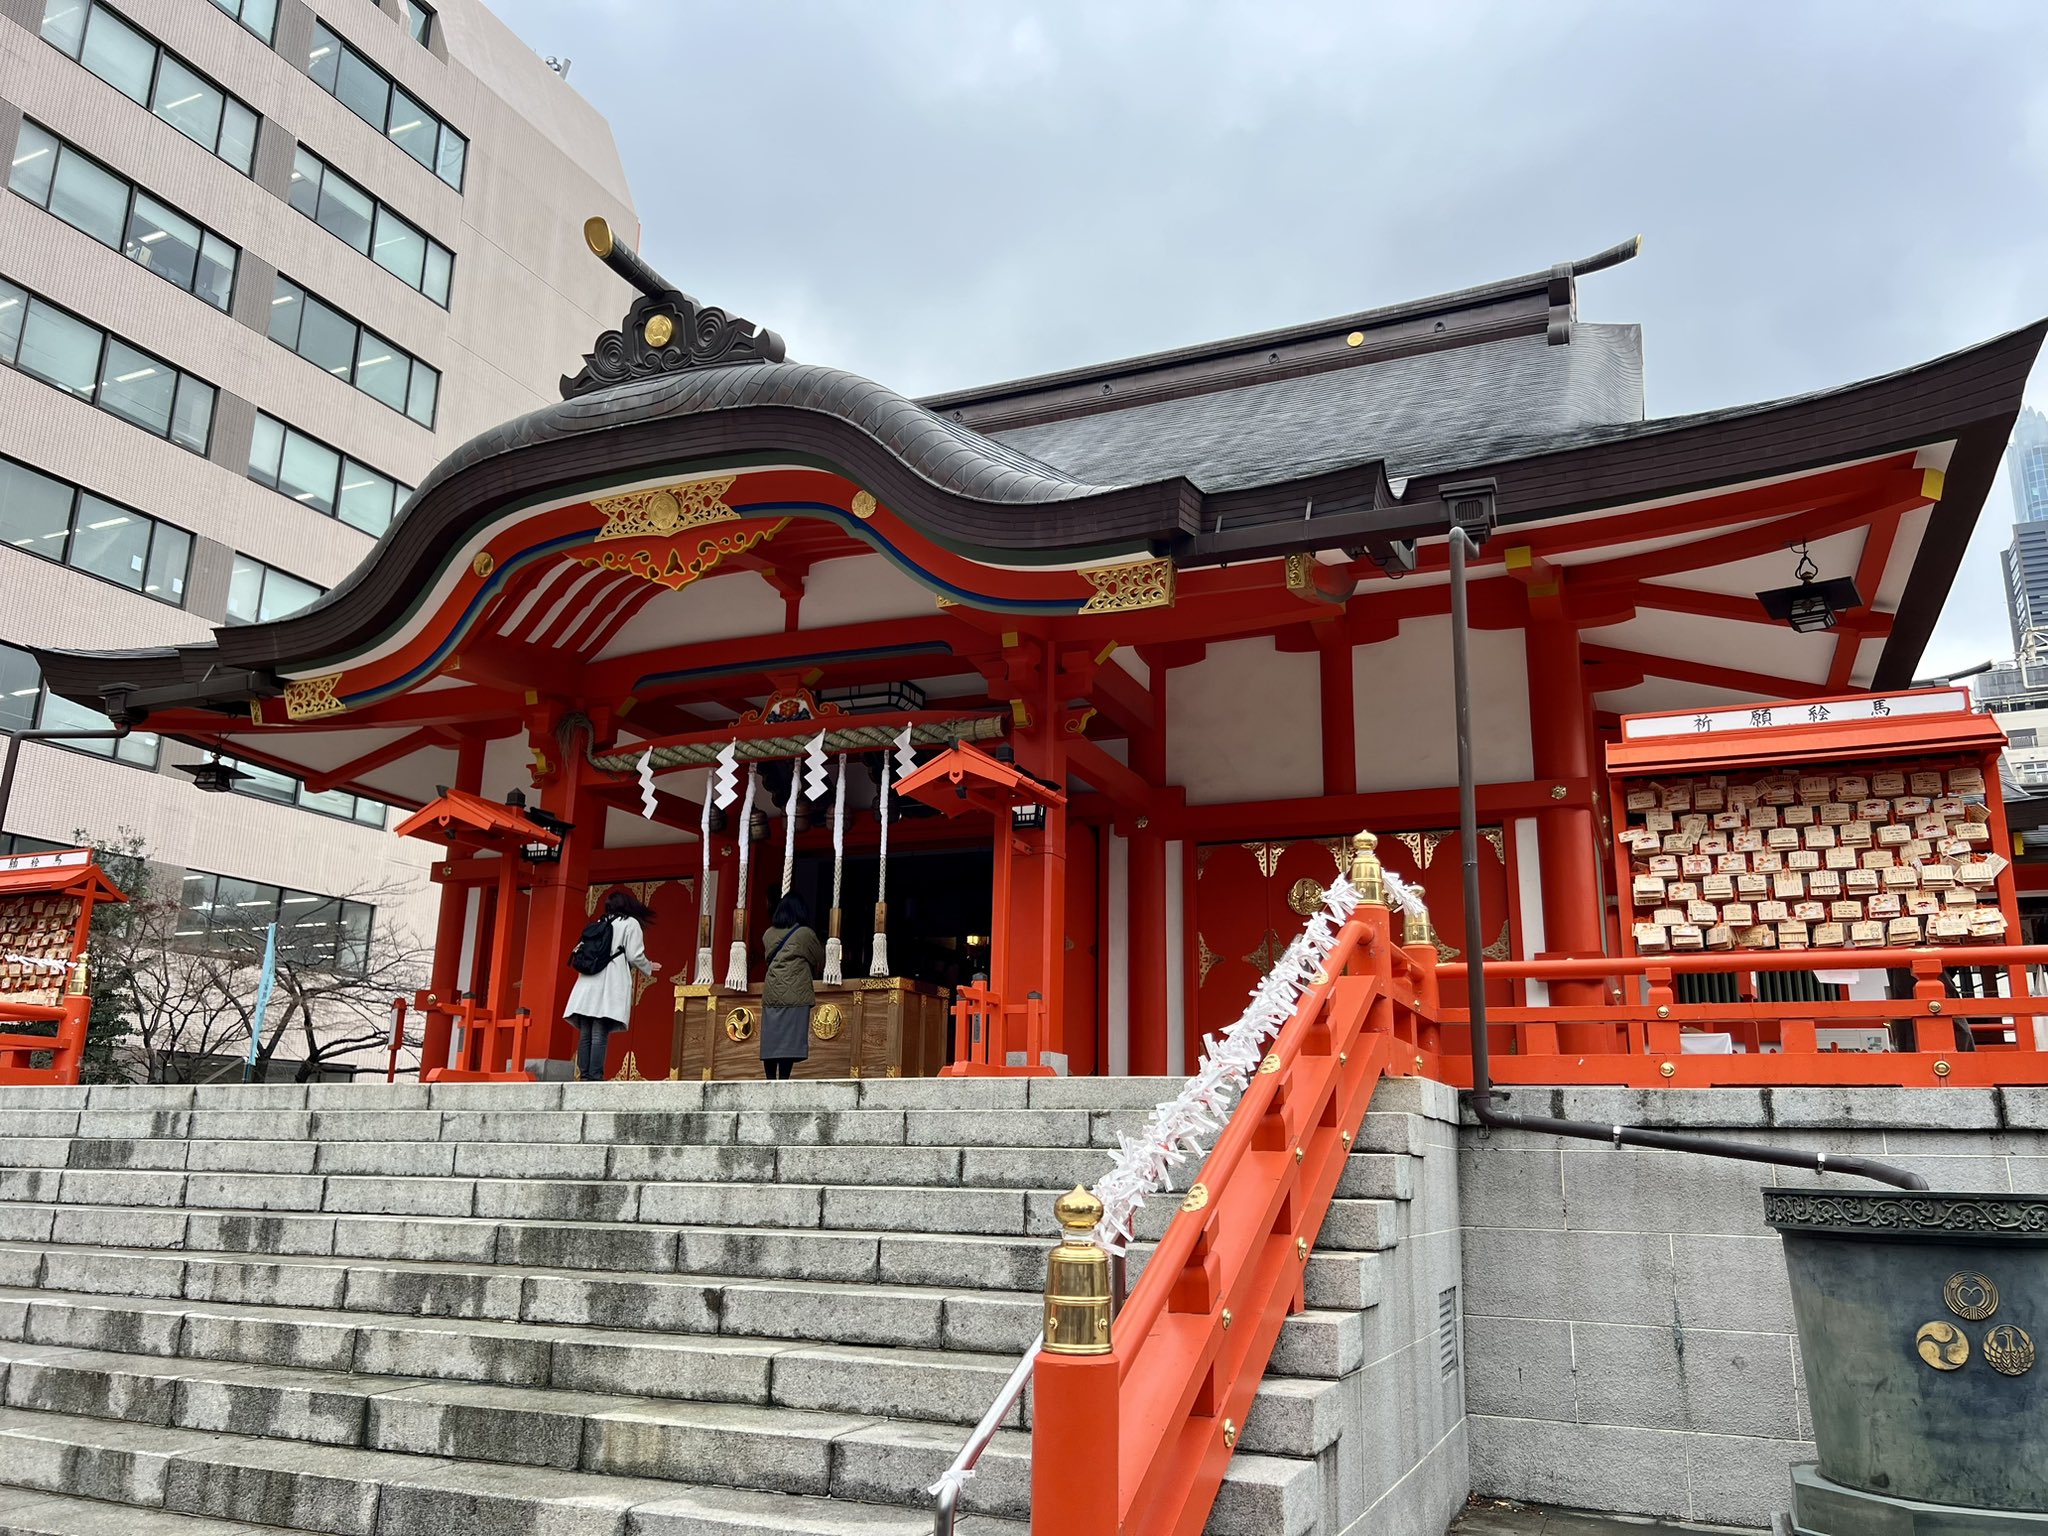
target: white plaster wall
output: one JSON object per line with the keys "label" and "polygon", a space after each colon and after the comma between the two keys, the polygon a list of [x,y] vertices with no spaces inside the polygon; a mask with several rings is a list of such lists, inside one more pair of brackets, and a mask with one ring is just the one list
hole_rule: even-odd
{"label": "white plaster wall", "polygon": [[[1392,640],[1357,648],[1354,657],[1355,734],[1360,792],[1373,792],[1444,787],[1457,784],[1456,744],[1449,617],[1409,620]],[[1474,769],[1478,783],[1519,782],[1533,777],[1526,658],[1521,630],[1473,630],[1470,635]],[[1314,679],[1315,657],[1302,657]]]}
{"label": "white plaster wall", "polygon": [[599,659],[623,657],[662,647],[782,632],[786,620],[783,600],[761,576],[752,572],[734,571],[692,583],[677,591],[659,593],[634,615],[600,652]]}
{"label": "white plaster wall", "polygon": [[935,612],[934,593],[880,555],[826,561],[812,568],[807,577],[801,611],[804,628],[813,629],[907,617],[922,617]]}
{"label": "white plaster wall", "polygon": [[1212,644],[1202,662],[1173,671],[1168,696],[1167,766],[1169,782],[1185,786],[1190,804],[1213,804],[1313,796],[1321,793],[1318,660],[1314,653],[1280,652],[1269,637]]}

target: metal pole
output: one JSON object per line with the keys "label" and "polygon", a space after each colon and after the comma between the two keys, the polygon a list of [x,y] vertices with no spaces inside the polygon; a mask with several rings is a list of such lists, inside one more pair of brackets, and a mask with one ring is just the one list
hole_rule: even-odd
{"label": "metal pole", "polygon": [[1577,1139],[1684,1152],[1784,1166],[1858,1175],[1905,1189],[1927,1189],[1926,1179],[1908,1170],[1860,1155],[1819,1153],[1736,1141],[1729,1139],[1505,1112],[1495,1106],[1490,1074],[1490,1044],[1486,1011],[1484,939],[1479,900],[1475,783],[1471,760],[1471,748],[1467,586],[1467,554],[1478,547],[1463,527],[1452,526],[1449,536],[1453,663],[1467,970],[1473,1085],[1468,1098],[1475,1117],[1487,1128],[1519,1129]]}

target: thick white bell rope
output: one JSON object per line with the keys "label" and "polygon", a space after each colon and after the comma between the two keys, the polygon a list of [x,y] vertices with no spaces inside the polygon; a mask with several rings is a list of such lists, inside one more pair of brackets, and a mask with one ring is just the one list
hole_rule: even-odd
{"label": "thick white bell rope", "polygon": [[699,911],[698,942],[695,956],[694,985],[715,986],[714,959],[712,945],[713,923],[712,902],[712,823],[714,807],[714,777],[708,774],[705,782],[700,827],[700,878],[698,890]]}
{"label": "thick white bell rope", "polygon": [[745,991],[747,987],[747,950],[748,888],[752,814],[759,781],[759,769],[750,763],[747,770],[747,780],[743,806],[738,824],[738,872],[733,937],[729,949],[726,987],[733,991]]}
{"label": "thick white bell rope", "polygon": [[880,826],[878,869],[878,890],[875,914],[870,977],[885,978],[891,974],[886,931],[886,887],[889,833],[888,801],[892,775],[890,759],[885,751],[879,776],[877,809]]}
{"label": "thick white bell rope", "polygon": [[843,947],[840,935],[841,921],[841,897],[844,851],[844,828],[846,752],[838,754],[838,771],[834,796],[832,838],[834,858],[829,932],[825,945],[825,959],[820,978],[826,986],[839,986],[844,982]]}
{"label": "thick white bell rope", "polygon": [[795,841],[798,802],[802,787],[797,773],[793,766],[791,789],[784,809],[785,829],[785,846],[780,895],[786,897],[792,889],[794,875]]}

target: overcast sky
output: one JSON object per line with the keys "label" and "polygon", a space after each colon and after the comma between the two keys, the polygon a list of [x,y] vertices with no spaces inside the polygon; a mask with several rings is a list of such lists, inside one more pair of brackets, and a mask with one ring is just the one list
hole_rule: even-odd
{"label": "overcast sky", "polygon": [[[532,47],[572,58],[571,83],[611,119],[644,224],[642,250],[672,282],[783,333],[794,357],[840,365],[915,395],[1324,317],[1546,267],[1642,233],[1641,257],[1580,284],[1585,318],[1643,324],[1652,416],[1786,395],[1877,374],[1969,345],[2048,313],[2048,5],[2038,0],[1747,0],[1365,4],[1334,0],[1210,4],[731,0],[490,0]],[[1922,670],[1947,670],[2011,651],[1997,566],[2012,512],[2001,474]],[[2048,374],[2038,373],[2029,400],[2048,404]]]}

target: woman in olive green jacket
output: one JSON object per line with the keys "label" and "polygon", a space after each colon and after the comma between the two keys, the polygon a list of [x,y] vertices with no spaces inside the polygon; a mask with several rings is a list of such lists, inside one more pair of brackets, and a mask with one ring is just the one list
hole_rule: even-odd
{"label": "woman in olive green jacket", "polygon": [[761,942],[767,962],[762,998],[764,1016],[760,1036],[760,1049],[767,1080],[789,1079],[796,1063],[808,1057],[811,1012],[815,999],[815,977],[824,964],[823,945],[808,923],[808,911],[801,898],[793,894],[782,897]]}

